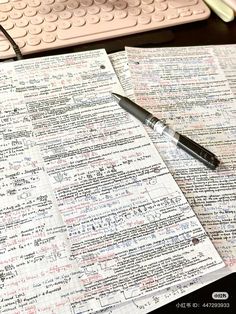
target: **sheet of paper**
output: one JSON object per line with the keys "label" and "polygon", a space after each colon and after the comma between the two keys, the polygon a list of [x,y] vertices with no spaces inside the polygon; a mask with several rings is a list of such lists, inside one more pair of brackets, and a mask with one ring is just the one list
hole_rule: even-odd
{"label": "sheet of paper", "polygon": [[235,57],[236,49],[236,45],[221,45],[217,46],[213,46],[212,49],[214,55],[217,56],[218,61],[220,66],[223,70],[224,74],[228,81],[230,87],[235,96],[236,96],[236,55]]}
{"label": "sheet of paper", "polygon": [[13,72],[13,67],[9,66],[9,69],[1,69],[2,77],[7,79],[0,86],[0,180],[0,237],[1,241],[0,248],[0,312],[13,314],[20,313],[70,313],[71,306],[68,298],[64,297],[65,291],[72,294],[77,288],[77,277],[78,267],[76,262],[70,258],[70,244],[68,240],[66,227],[60,214],[46,174],[43,161],[35,138],[32,124],[23,95],[15,92],[15,85],[12,80],[8,79]]}
{"label": "sheet of paper", "polygon": [[[178,131],[192,138],[216,154],[221,159],[221,167],[216,171],[212,171],[164,139],[159,137],[155,133],[150,133],[153,140],[171,172],[203,224],[227,265],[235,269],[236,261],[236,239],[235,235],[236,225],[235,205],[236,185],[235,171],[236,167],[235,148],[235,130],[236,126],[235,97],[231,90],[215,52],[218,48],[199,47],[189,47],[187,48],[159,49],[141,50],[128,48],[127,51],[134,90],[137,101],[159,117],[163,119]],[[230,48],[235,50],[235,45]]]}
{"label": "sheet of paper", "polygon": [[1,66],[0,86],[1,150],[0,169],[1,213],[1,275],[0,308],[2,313],[65,313],[92,312],[180,283],[211,272],[224,266],[221,259],[143,128],[119,107],[110,94],[111,90],[118,88],[118,80],[104,50],[22,61]]}
{"label": "sheet of paper", "polygon": [[[209,54],[212,60],[214,56],[214,63],[219,63],[224,70],[224,75],[221,70],[218,70],[221,75],[220,78],[227,87],[225,76],[227,77],[229,85],[234,92],[235,90],[235,78],[236,72],[235,68],[236,58],[234,58],[236,50],[235,46],[217,46],[215,47],[202,47],[196,48],[192,47],[189,52],[189,48],[180,48],[176,51],[178,55],[183,57],[180,62],[178,61],[179,68],[182,68],[186,54],[190,55],[194,58],[207,52],[208,64],[213,62],[213,61],[209,59]],[[123,312],[131,311],[137,311],[138,308],[140,313],[146,313],[192,291],[198,289],[202,286],[210,283],[210,282],[218,279],[224,275],[228,274],[231,270],[229,269],[225,272],[219,271],[200,278],[193,283],[178,286],[177,289],[171,288],[169,292],[165,291],[152,297],[135,300],[136,304],[140,304],[140,307],[139,307],[135,308],[133,303],[130,303],[126,308],[122,308]],[[131,75],[129,69],[127,57],[125,52],[120,52],[109,56],[112,62],[115,70],[126,93],[130,98],[134,98],[134,95],[131,82]],[[159,55],[155,49],[152,51],[148,50],[151,54],[145,55],[146,51],[141,49],[137,52],[135,48],[136,53],[135,55],[138,59],[139,57],[138,53],[140,53],[142,61],[146,56],[148,61],[153,58],[156,59],[152,62],[157,66],[153,66],[153,71],[158,75],[157,67],[159,62],[164,67],[169,68],[173,65],[175,73],[171,75],[178,75],[178,68],[174,62],[169,58],[167,61],[163,56],[168,55],[168,50],[162,49],[162,52],[158,48]],[[153,89],[159,93],[160,88],[156,86],[156,76],[152,74],[149,79],[141,81],[145,87],[142,89],[142,96],[145,94],[143,89],[147,88],[147,94],[151,91],[153,94]],[[158,149],[163,146],[162,139],[154,138],[155,144]],[[137,70],[139,73],[139,80],[142,75],[142,71],[145,71],[146,67],[145,65]],[[153,113],[157,111],[160,115],[160,106],[158,102],[157,108],[153,107],[151,109]],[[172,169],[173,173],[177,173],[182,171],[182,167],[176,167],[176,169]],[[227,221],[224,221],[225,227],[223,226],[221,233],[227,228]],[[235,250],[231,254],[231,262],[235,257]],[[198,191],[196,189],[192,191],[192,195],[197,195]],[[152,135],[150,136],[155,137],[154,133],[148,129],[146,130]],[[231,239],[235,238],[235,234],[232,229]],[[144,106],[148,106],[150,99],[148,98]],[[186,176],[186,181],[194,177],[194,172],[188,179]],[[234,191],[231,185],[229,185],[233,196]],[[197,64],[197,60],[192,60],[192,64]],[[227,107],[232,113],[232,106]],[[167,164],[170,165],[173,161],[169,160]],[[151,79],[153,88],[152,87],[148,87],[150,84]],[[159,59],[155,58],[156,52]],[[134,77],[137,72],[132,72]],[[230,94],[230,101],[231,103],[232,94]],[[232,127],[232,139],[234,131]],[[182,108],[181,106],[179,112],[181,113]],[[161,152],[165,149],[164,146],[160,152]],[[204,223],[204,216],[201,218]],[[161,109],[165,111],[165,106]],[[227,250],[231,245],[229,243]],[[202,76],[202,72],[198,74]],[[146,81],[148,85],[144,85]],[[165,155],[165,151],[161,154]],[[216,241],[216,246],[219,244]],[[151,70],[150,68],[149,73],[150,75]],[[136,81],[134,78],[134,85]],[[235,220],[232,219],[234,224]],[[232,207],[235,207],[235,203]],[[134,61],[139,62],[139,60]]]}

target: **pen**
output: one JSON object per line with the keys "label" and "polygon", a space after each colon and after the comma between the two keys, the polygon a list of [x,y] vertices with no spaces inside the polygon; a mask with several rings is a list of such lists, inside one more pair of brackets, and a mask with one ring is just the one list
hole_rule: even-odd
{"label": "pen", "polygon": [[132,101],[126,97],[120,95],[116,93],[111,93],[115,98],[120,106],[144,124],[150,127],[159,134],[165,136],[171,140],[176,146],[181,148],[189,154],[199,160],[209,168],[213,170],[218,166],[220,162],[214,154],[207,150],[203,147],[187,137],[176,132],[167,125],[160,120],[154,116],[149,112]]}

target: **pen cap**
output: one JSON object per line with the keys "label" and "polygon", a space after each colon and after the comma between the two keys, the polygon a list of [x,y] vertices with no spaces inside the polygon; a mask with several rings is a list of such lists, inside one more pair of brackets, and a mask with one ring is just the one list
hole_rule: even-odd
{"label": "pen cap", "polygon": [[146,119],[151,115],[148,111],[138,105],[129,99],[125,97],[122,97],[119,102],[119,104],[122,108],[128,112],[136,118],[143,123],[145,123]]}
{"label": "pen cap", "polygon": [[180,134],[179,135],[179,139],[177,143],[177,146],[181,148],[194,157],[199,160],[203,163],[209,168],[213,170],[217,168],[219,166],[220,162],[213,153],[212,153],[203,147],[187,137]]}

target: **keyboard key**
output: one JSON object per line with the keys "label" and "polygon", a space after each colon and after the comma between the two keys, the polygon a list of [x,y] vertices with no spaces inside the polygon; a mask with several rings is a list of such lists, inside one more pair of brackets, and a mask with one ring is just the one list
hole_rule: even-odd
{"label": "keyboard key", "polygon": [[43,23],[44,19],[43,17],[39,16],[34,16],[36,17],[32,17],[30,20],[31,24],[35,25],[39,25]]}
{"label": "keyboard key", "polygon": [[113,10],[114,8],[114,6],[110,3],[105,3],[107,4],[102,4],[101,6],[101,10],[105,12],[109,12]]}
{"label": "keyboard key", "polygon": [[168,3],[171,9],[172,8],[176,8],[174,9],[179,8],[189,6],[197,4],[198,0],[173,0],[175,1],[169,0]]}
{"label": "keyboard key", "polygon": [[94,0],[94,3],[99,4],[103,4],[107,1],[105,0]]}
{"label": "keyboard key", "polygon": [[56,36],[55,35],[50,33],[45,33],[47,34],[43,34],[42,37],[42,41],[46,43],[51,43],[55,41],[56,40]]}
{"label": "keyboard key", "polygon": [[39,37],[33,36],[29,36],[27,39],[27,44],[31,46],[36,46],[40,44],[41,40]]}
{"label": "keyboard key", "polygon": [[7,20],[8,16],[6,14],[0,13],[0,22],[2,22],[6,20]]}
{"label": "keyboard key", "polygon": [[192,12],[190,11],[184,11],[186,12],[182,12],[181,11],[180,16],[185,17],[193,15],[192,14]]}
{"label": "keyboard key", "polygon": [[57,3],[59,4],[55,4],[53,7],[53,11],[57,12],[61,12],[65,9],[65,5],[63,4]]}
{"label": "keyboard key", "polygon": [[153,14],[152,16],[152,20],[155,22],[160,22],[164,20],[165,18],[166,17],[162,14],[156,13],[158,14]]}
{"label": "keyboard key", "polygon": [[78,8],[80,9],[76,9],[74,12],[74,15],[77,17],[81,17],[86,15],[86,11],[87,12],[85,8]]}
{"label": "keyboard key", "polygon": [[197,14],[195,15],[200,14],[204,14],[205,12],[205,10],[201,9],[193,9],[193,14]]}
{"label": "keyboard key", "polygon": [[40,6],[41,2],[40,0],[28,0],[28,6],[31,7],[36,7]]}
{"label": "keyboard key", "polygon": [[187,7],[183,7],[185,8],[179,8],[178,10],[179,14],[180,12],[184,12],[189,11],[189,8]]}
{"label": "keyboard key", "polygon": [[71,10],[78,8],[79,5],[77,1],[74,1],[72,0],[67,2],[67,8],[69,9],[73,9]]}
{"label": "keyboard key", "polygon": [[53,14],[55,13],[51,13],[45,16],[45,21],[49,22],[53,22],[57,21],[58,18],[57,15]]}
{"label": "keyboard key", "polygon": [[155,4],[155,6],[156,10],[160,11],[164,11],[167,10],[168,6],[166,3],[159,3]]}
{"label": "keyboard key", "polygon": [[23,13],[20,11],[11,11],[9,15],[10,18],[13,19],[20,19],[22,17]]}
{"label": "keyboard key", "polygon": [[168,20],[176,19],[179,18],[179,13],[170,13],[172,14],[167,14],[166,17]]}
{"label": "keyboard key", "polygon": [[92,7],[88,7],[87,10],[88,13],[94,15],[94,14],[98,14],[100,12],[100,8],[97,6],[90,6]]}
{"label": "keyboard key", "polygon": [[150,23],[151,21],[151,17],[148,15],[142,15],[138,17],[138,23],[145,25]]}
{"label": "keyboard key", "polygon": [[2,23],[2,27],[3,25],[4,29],[8,31],[9,30],[13,28],[14,26],[13,22],[9,20],[6,21]]}
{"label": "keyboard key", "polygon": [[[136,7],[140,5],[141,1],[139,0],[130,0],[129,3],[129,7]],[[148,4],[147,2],[146,4]]]}
{"label": "keyboard key", "polygon": [[123,19],[123,18],[127,17],[128,14],[127,11],[123,10],[118,10],[114,12],[114,16],[119,19]]}
{"label": "keyboard key", "polygon": [[8,12],[12,10],[12,6],[11,5],[7,3],[8,4],[4,4],[0,5],[0,12]]}
{"label": "keyboard key", "polygon": [[134,8],[130,8],[129,7],[128,12],[131,16],[137,16],[141,14],[141,10],[138,6],[138,8],[136,7],[132,7]]}
{"label": "keyboard key", "polygon": [[150,13],[154,12],[155,8],[153,6],[149,5],[145,5],[142,7],[142,11],[145,13]]}
{"label": "keyboard key", "polygon": [[98,16],[87,16],[86,20],[88,24],[97,24],[99,21],[100,20]]}
{"label": "keyboard key", "polygon": [[17,27],[14,28],[9,30],[9,33],[11,37],[16,38],[21,38],[25,36],[27,32],[26,31],[25,29],[21,28],[15,28]]}
{"label": "keyboard key", "polygon": [[64,11],[60,13],[59,16],[61,19],[66,20],[71,18],[72,17],[72,13],[68,11]]}
{"label": "keyboard key", "polygon": [[118,1],[114,3],[114,7],[117,9],[122,10],[126,8],[127,7],[127,3],[124,1]]}
{"label": "keyboard key", "polygon": [[10,49],[10,44],[6,42],[0,42],[0,50],[1,52],[6,51],[9,49]]}
{"label": "keyboard key", "polygon": [[42,28],[41,27],[36,25],[37,26],[31,26],[29,29],[29,33],[32,35],[37,35],[41,33],[42,32]]}
{"label": "keyboard key", "polygon": [[14,8],[18,10],[22,10],[26,8],[27,5],[25,5],[27,4],[21,1],[17,1],[19,2],[14,2],[13,5]]}
{"label": "keyboard key", "polygon": [[51,12],[51,8],[48,6],[40,6],[38,10],[39,13],[47,15],[45,14],[47,14]]}
{"label": "keyboard key", "polygon": [[73,26],[77,27],[81,27],[81,26],[85,25],[86,22],[84,18],[80,17],[82,18],[79,17],[75,19],[73,23]]}
{"label": "keyboard key", "polygon": [[108,12],[106,13],[101,14],[101,20],[106,21],[111,21],[114,17],[115,16],[111,13]]}
{"label": "keyboard key", "polygon": [[142,3],[146,5],[151,4],[155,1],[153,0],[142,0]]}
{"label": "keyboard key", "polygon": [[71,27],[71,23],[67,21],[59,21],[58,24],[58,28],[61,29],[66,30],[64,29],[69,29]]}
{"label": "keyboard key", "polygon": [[80,5],[83,6],[87,7],[92,5],[93,4],[93,0],[80,0]]}
{"label": "keyboard key", "polygon": [[58,27],[54,24],[50,23],[45,23],[43,26],[43,30],[46,32],[52,32],[56,30],[57,28]]}
{"label": "keyboard key", "polygon": [[27,19],[24,18],[20,18],[22,19],[16,21],[15,24],[17,27],[22,27],[22,28],[26,27],[29,23]]}
{"label": "keyboard key", "polygon": [[[86,36],[87,34],[87,29],[85,28],[81,28],[79,32],[78,32],[76,28],[73,28],[69,31],[71,32],[68,32],[64,30],[58,30],[57,34],[59,39],[64,40],[68,40],[73,38],[77,38],[82,36]],[[115,31],[120,30],[131,27],[135,26],[138,23],[134,20],[136,19],[129,19],[131,20],[125,19],[119,24],[119,26],[115,20],[110,21],[109,24],[109,30]],[[91,33],[89,34],[93,35],[97,35],[102,34],[102,33],[107,31],[107,24],[105,23],[101,23],[100,25],[99,23],[99,28],[97,27],[92,30],[95,30]]]}
{"label": "keyboard key", "polygon": [[24,40],[20,39],[16,40],[16,43],[21,50],[26,44]]}
{"label": "keyboard key", "polygon": [[28,17],[31,17],[36,15],[37,13],[37,11],[33,8],[26,8],[28,9],[24,10],[24,15]]}

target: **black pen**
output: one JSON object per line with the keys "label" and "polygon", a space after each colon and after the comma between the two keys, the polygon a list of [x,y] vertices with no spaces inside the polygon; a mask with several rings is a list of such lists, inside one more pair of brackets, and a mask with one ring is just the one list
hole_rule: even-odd
{"label": "black pen", "polygon": [[131,114],[140,121],[146,125],[150,127],[159,134],[168,137],[176,146],[181,148],[189,154],[197,159],[203,163],[209,168],[213,170],[218,166],[220,162],[214,154],[207,150],[203,147],[187,137],[176,132],[167,125],[160,120],[154,116],[149,112],[132,101],[126,97],[120,95],[116,93],[112,93],[112,94],[118,102],[121,107]]}

